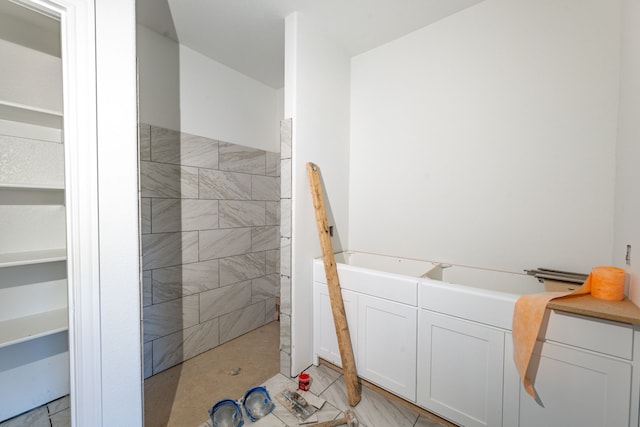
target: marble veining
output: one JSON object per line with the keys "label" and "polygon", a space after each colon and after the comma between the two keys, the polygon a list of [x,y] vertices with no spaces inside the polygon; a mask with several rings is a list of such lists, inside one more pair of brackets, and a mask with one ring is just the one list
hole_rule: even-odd
{"label": "marble veining", "polygon": [[251,175],[252,181],[251,199],[256,200],[265,200],[278,201],[280,198],[280,179],[277,177],[262,176],[256,175]]}
{"label": "marble veining", "polygon": [[219,148],[219,169],[222,170],[248,173],[260,175],[265,175],[266,171],[266,152],[262,150],[252,148],[229,143],[221,142]]}
{"label": "marble veining", "polygon": [[273,250],[268,250],[265,252],[266,260],[266,267],[265,274],[279,273],[280,261],[280,249],[275,249]]}
{"label": "marble veining", "polygon": [[193,357],[219,345],[219,334],[218,319],[215,318],[158,339],[153,342],[153,373],[160,372],[183,361]]}
{"label": "marble veining", "polygon": [[218,141],[198,136],[152,126],[151,129],[151,159],[156,162],[178,164],[206,168],[218,168]]}
{"label": "marble veining", "polygon": [[143,373],[147,377],[195,355],[204,348],[189,344],[190,337],[202,336],[208,347],[217,345],[274,319],[279,282],[280,252],[277,230],[280,222],[280,154],[140,123],[140,203],[143,279],[142,287],[145,364]]}
{"label": "marble veining", "polygon": [[247,201],[221,200],[219,204],[220,228],[226,228],[252,226],[264,226],[266,222],[266,211],[265,202],[259,201]]}
{"label": "marble veining", "polygon": [[266,209],[265,220],[265,224],[261,225],[271,225],[278,226],[280,223],[280,201],[266,201],[265,204]]}
{"label": "marble veining", "polygon": [[192,295],[187,297],[149,306],[143,308],[144,330],[144,341],[147,342],[170,334],[195,325],[199,322],[199,299],[198,295]]}
{"label": "marble veining", "polygon": [[291,184],[291,175],[292,171],[291,164],[291,159],[283,159],[281,165],[281,180],[282,178],[281,187],[281,197],[283,198],[292,199]]}
{"label": "marble veining", "polygon": [[259,302],[233,312],[220,316],[220,343],[226,342],[258,327],[264,324],[266,319],[266,311],[264,302]]}
{"label": "marble veining", "polygon": [[240,173],[204,169],[200,169],[199,198],[204,199],[244,200],[252,200],[251,194],[251,181],[252,175]]}
{"label": "marble veining", "polygon": [[275,274],[271,274],[254,279],[251,281],[252,293],[252,302],[256,302],[268,299],[272,299],[279,295],[279,275]]}
{"label": "marble veining", "polygon": [[266,152],[266,167],[265,174],[268,176],[280,176],[280,153]]}
{"label": "marble veining", "polygon": [[190,167],[184,167],[176,165],[151,162],[142,161],[140,164],[140,177],[141,197],[148,197],[187,198],[198,198],[198,169]]}
{"label": "marble veining", "polygon": [[147,306],[152,304],[152,270],[143,271],[143,306]]}
{"label": "marble veining", "polygon": [[205,320],[217,318],[223,315],[243,308],[251,304],[251,281],[247,281],[236,283],[209,291],[204,292],[200,294],[200,316],[201,320]]}
{"label": "marble veining", "polygon": [[193,231],[182,233],[167,233],[142,235],[142,258],[143,270],[146,270],[194,262],[198,261],[198,232]]}
{"label": "marble veining", "polygon": [[139,152],[140,160],[147,161],[151,161],[151,126],[147,124],[139,124]]}
{"label": "marble veining", "polygon": [[252,228],[251,238],[252,246],[252,251],[263,251],[278,248],[279,244],[279,238],[280,236],[279,227],[275,226],[265,226],[263,227],[256,227]]}
{"label": "marble veining", "polygon": [[280,121],[280,141],[281,159],[287,159],[292,157],[292,122],[292,118],[288,118]]}
{"label": "marble veining", "polygon": [[219,286],[219,264],[218,260],[205,261],[185,264],[153,270],[153,303],[155,304],[173,299],[214,289]]}
{"label": "marble veining", "polygon": [[140,223],[141,227],[141,234],[149,234],[152,232],[151,225],[151,198],[141,198],[140,207],[140,215],[141,219]]}
{"label": "marble veining", "polygon": [[251,252],[251,228],[233,228],[235,229],[212,230],[199,231],[199,254],[200,260],[206,260],[242,254]]}
{"label": "marble veining", "polygon": [[153,233],[157,233],[177,231],[188,231],[218,228],[218,200],[182,199],[163,199],[153,198],[151,206],[151,220]]}
{"label": "marble veining", "polygon": [[[418,413],[406,407],[398,402],[387,399],[380,394],[366,387],[362,387],[361,401],[355,408],[351,408],[355,412],[360,425],[373,427],[382,426],[413,427],[418,418]],[[342,411],[349,409],[348,400],[346,393],[346,385],[342,376],[323,392],[320,396],[335,404]]]}
{"label": "marble veining", "polygon": [[263,252],[257,252],[224,258],[220,260],[220,285],[223,286],[238,282],[257,278],[265,275],[266,267],[266,254]]}

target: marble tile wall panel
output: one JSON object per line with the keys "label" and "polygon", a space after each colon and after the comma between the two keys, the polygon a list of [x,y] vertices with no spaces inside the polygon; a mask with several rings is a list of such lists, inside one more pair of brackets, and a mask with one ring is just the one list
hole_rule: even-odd
{"label": "marble tile wall panel", "polygon": [[200,169],[199,196],[202,199],[242,200],[252,200],[251,183],[252,175],[241,173],[204,169]]}
{"label": "marble tile wall panel", "polygon": [[219,141],[153,126],[151,128],[151,160],[155,162],[168,163],[205,168],[218,168],[219,150]]}
{"label": "marble tile wall panel", "polygon": [[266,225],[266,213],[265,202],[261,201],[247,201],[221,200],[219,203],[219,228],[227,228],[253,226],[262,226]]}
{"label": "marble tile wall panel", "polygon": [[217,230],[205,230],[199,232],[199,254],[200,260],[205,260],[226,257],[235,255],[244,254],[251,252],[251,237],[252,227],[240,228]]}
{"label": "marble tile wall panel", "polygon": [[280,336],[281,345],[280,358],[280,372],[287,376],[291,376],[291,273],[291,251],[292,185],[292,118],[281,120],[280,135],[281,162],[280,167],[280,195],[281,199],[280,230],[280,269]]}
{"label": "marble tile wall panel", "polygon": [[275,249],[273,250],[268,250],[265,252],[266,260],[266,269],[265,274],[269,275],[270,274],[279,273],[280,267],[280,249]]}
{"label": "marble tile wall panel", "polygon": [[200,317],[201,321],[217,318],[223,315],[245,307],[251,304],[251,281],[240,282],[209,291],[204,292],[200,294]]}
{"label": "marble tile wall panel", "polygon": [[280,201],[280,179],[277,177],[251,175],[252,181],[252,185],[251,198],[254,200],[263,200]]}
{"label": "marble tile wall panel", "polygon": [[182,233],[166,233],[142,235],[142,246],[143,270],[146,270],[177,265],[184,263],[190,263],[198,261],[198,232],[193,231]]}
{"label": "marble tile wall panel", "polygon": [[285,275],[289,277],[291,276],[291,247],[290,238],[283,237],[281,240],[280,251],[281,249],[280,258],[280,274]]}
{"label": "marble tile wall panel", "polygon": [[153,355],[152,351],[153,345],[153,341],[150,341],[143,344],[143,354],[144,360],[143,364],[144,370],[144,377],[145,379],[153,375]]}
{"label": "marble tile wall panel", "polygon": [[291,209],[292,203],[291,199],[284,199],[284,197],[281,201],[281,211],[280,218],[281,236],[291,238],[291,219],[292,213]]}
{"label": "marble tile wall panel", "polygon": [[141,226],[141,234],[149,234],[152,232],[151,227],[151,198],[141,198],[140,206]]}
{"label": "marble tile wall panel", "polygon": [[153,342],[153,372],[157,373],[193,357],[215,347],[219,344],[219,333],[218,318],[212,320],[203,322],[197,325],[158,339]]}
{"label": "marble tile wall panel", "polygon": [[266,226],[264,227],[253,227],[251,231],[252,251],[256,252],[259,251],[264,251],[279,248],[280,232],[278,226]]}
{"label": "marble tile wall panel", "polygon": [[280,176],[280,153],[266,152],[266,166],[265,175],[270,176]]}
{"label": "marble tile wall panel", "polygon": [[264,322],[265,324],[278,319],[278,315],[276,311],[276,301],[275,296],[264,301],[265,303],[265,318]]}
{"label": "marble tile wall panel", "polygon": [[145,345],[145,377],[154,374],[273,320],[275,316],[275,297],[279,292],[280,251],[278,230],[280,219],[280,153],[273,153],[142,124],[140,128],[140,161],[141,233],[143,260],[143,322]]}
{"label": "marble tile wall panel", "polygon": [[286,159],[292,157],[292,117],[287,119],[281,120],[280,125],[280,141],[281,159]]}
{"label": "marble tile wall panel", "polygon": [[219,169],[227,171],[241,172],[260,175],[265,175],[266,169],[266,152],[262,150],[252,148],[224,142],[220,142],[219,151]]}
{"label": "marble tile wall panel", "polygon": [[265,219],[265,224],[259,224],[262,225],[280,225],[280,202],[278,201],[275,202],[271,201],[265,201],[266,212]]}
{"label": "marble tile wall panel", "polygon": [[142,197],[181,198],[198,198],[198,169],[191,167],[184,167],[176,165],[142,161],[140,164],[140,185]]}
{"label": "marble tile wall panel", "polygon": [[153,198],[151,206],[151,221],[153,233],[214,229],[218,229],[218,200],[180,199],[163,199]]}
{"label": "marble tile wall panel", "polygon": [[291,281],[290,277],[280,274],[280,308],[281,312],[286,314],[291,315]]}
{"label": "marble tile wall panel", "polygon": [[269,300],[273,299],[277,296],[279,296],[279,288],[280,276],[277,274],[271,274],[254,279],[251,281],[252,293],[252,301],[253,303],[264,300]]}
{"label": "marble tile wall panel", "polygon": [[292,172],[291,159],[284,159],[281,163],[281,197],[290,199],[292,198],[291,187],[291,174]]}
{"label": "marble tile wall panel", "polygon": [[151,126],[147,124],[139,124],[139,156],[140,160],[147,161],[151,161]]}
{"label": "marble tile wall panel", "polygon": [[64,148],[62,144],[0,135],[0,181],[6,184],[44,186],[64,187]]}
{"label": "marble tile wall panel", "polygon": [[219,287],[219,263],[217,259],[215,260],[205,261],[152,270],[153,300],[154,304],[167,301],[189,295],[196,294]]}
{"label": "marble tile wall panel", "polygon": [[142,293],[143,297],[143,306],[147,306],[152,304],[152,270],[143,271],[143,279],[142,283],[143,291]]}
{"label": "marble tile wall panel", "polygon": [[235,338],[256,328],[263,325],[266,314],[265,302],[259,302],[224,315],[220,317],[220,342],[221,344]]}
{"label": "marble tile wall panel", "polygon": [[220,260],[220,286],[224,286],[238,282],[253,279],[265,275],[266,267],[266,252],[253,253],[224,258]]}
{"label": "marble tile wall panel", "polygon": [[199,299],[198,295],[192,295],[183,298],[153,305],[143,308],[144,334],[144,342],[146,342],[168,335],[198,324],[199,320]]}

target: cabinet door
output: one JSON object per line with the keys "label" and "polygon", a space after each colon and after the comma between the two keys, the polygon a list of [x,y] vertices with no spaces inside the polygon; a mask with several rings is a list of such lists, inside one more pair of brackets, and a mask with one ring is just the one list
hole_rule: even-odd
{"label": "cabinet door", "polygon": [[[341,367],[341,360],[328,290],[327,285],[315,282],[314,287],[314,349],[315,357],[320,357],[336,365]],[[356,346],[358,334],[357,299],[359,294],[343,289],[342,294],[351,340],[357,367],[357,350]]]}
{"label": "cabinet door", "polygon": [[510,426],[527,427],[536,427],[540,426],[553,427],[578,426],[585,427],[629,427],[630,400],[632,371],[630,363],[579,349],[547,342],[537,342],[532,356],[529,373],[539,396],[538,402],[530,397],[519,383],[516,390],[513,386],[505,385],[505,390],[510,389],[511,393],[505,393],[505,405],[520,410],[508,412],[518,417],[505,422]]}
{"label": "cabinet door", "polygon": [[359,295],[358,300],[358,374],[362,377],[415,403],[416,383],[416,350],[417,308],[407,305],[365,295]]}
{"label": "cabinet door", "polygon": [[417,403],[427,409],[464,426],[502,426],[502,394],[504,339],[504,332],[490,327],[420,309],[419,318],[418,359],[417,376],[418,380],[417,393]]}

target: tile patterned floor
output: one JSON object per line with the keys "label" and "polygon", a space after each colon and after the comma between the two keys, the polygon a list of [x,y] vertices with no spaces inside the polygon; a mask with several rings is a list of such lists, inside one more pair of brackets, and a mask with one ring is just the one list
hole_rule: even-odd
{"label": "tile patterned floor", "polygon": [[70,412],[70,399],[67,395],[66,397],[61,398],[23,414],[0,423],[0,427],[71,427]]}
{"label": "tile patterned floor", "polygon": [[[353,409],[357,417],[359,427],[450,427],[452,424],[423,415],[394,400],[389,399],[371,388],[363,387],[361,402]],[[318,422],[327,421],[342,417],[342,412],[349,408],[343,376],[330,368],[322,366],[312,366],[306,370],[310,375],[312,380],[310,392],[327,401],[317,414]],[[276,405],[274,411],[267,416],[253,423],[245,416],[245,426],[266,427],[290,427],[299,426],[299,420],[285,408],[277,402],[276,395],[286,389],[293,390],[297,388],[297,381],[279,374],[264,383]],[[213,427],[209,419],[198,427]]]}

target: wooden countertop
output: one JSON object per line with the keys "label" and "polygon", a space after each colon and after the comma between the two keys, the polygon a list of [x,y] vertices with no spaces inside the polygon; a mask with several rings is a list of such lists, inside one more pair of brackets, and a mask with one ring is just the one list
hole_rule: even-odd
{"label": "wooden countertop", "polygon": [[608,301],[597,299],[589,294],[583,295],[566,297],[550,301],[546,308],[567,312],[630,324],[640,324],[640,308],[626,298],[622,301]]}

